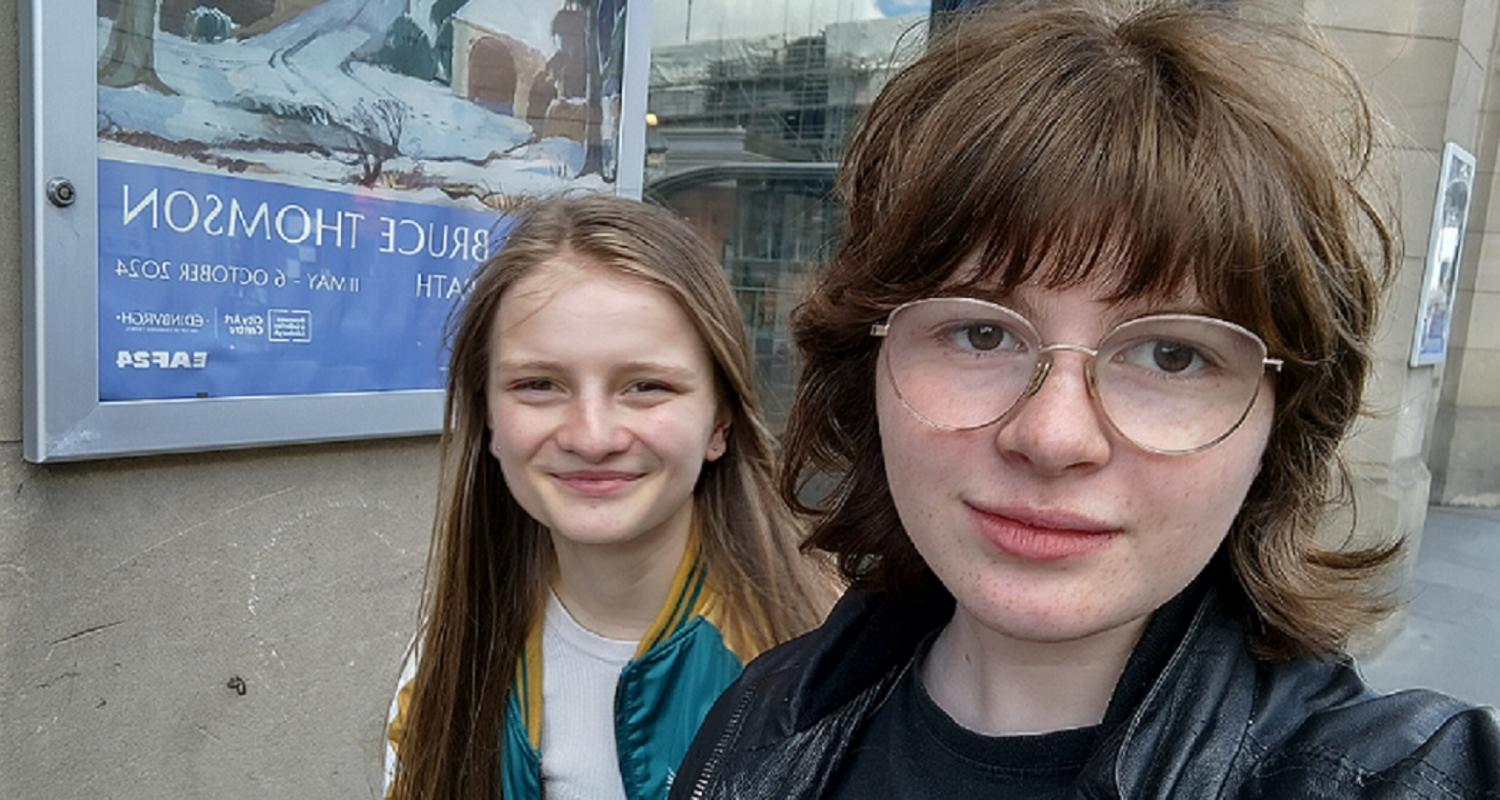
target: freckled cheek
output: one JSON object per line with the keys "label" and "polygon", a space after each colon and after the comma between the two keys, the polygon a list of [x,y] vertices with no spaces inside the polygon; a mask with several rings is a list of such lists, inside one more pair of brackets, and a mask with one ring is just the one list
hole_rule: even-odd
{"label": "freckled cheek", "polygon": [[713,428],[713,414],[700,409],[683,407],[669,408],[672,404],[638,412],[622,423],[634,437],[665,460],[688,462],[702,460]]}
{"label": "freckled cheek", "polygon": [[[917,500],[938,498],[928,496],[935,487],[945,487],[943,494],[950,494],[959,487],[958,478],[974,469],[977,463],[974,459],[982,455],[969,446],[966,435],[935,430],[914,419],[895,400],[882,397],[878,412],[880,440],[889,483],[895,494]],[[902,491],[902,487],[919,491]]]}
{"label": "freckled cheek", "polygon": [[930,519],[930,511],[925,500],[926,491],[924,479],[928,477],[926,467],[919,455],[909,444],[909,439],[898,426],[889,424],[887,420],[881,419],[880,435],[882,453],[886,474],[886,480],[898,513],[909,532],[916,530],[920,539],[922,523]]}
{"label": "freckled cheek", "polygon": [[[1141,470],[1139,508],[1143,514],[1136,522],[1137,529],[1153,536],[1152,540],[1141,542],[1149,552],[1135,553],[1136,557],[1148,562],[1155,558],[1167,559],[1186,568],[1206,562],[1224,539],[1243,501],[1244,492],[1253,476],[1253,462],[1246,463],[1247,454],[1227,452],[1219,455],[1236,457],[1193,463],[1174,464],[1171,472]],[[1140,568],[1144,570],[1152,568],[1149,563],[1141,563]]]}
{"label": "freckled cheek", "polygon": [[997,475],[994,449],[975,445],[975,433],[955,433],[923,430],[908,438],[905,445],[893,459],[901,474],[891,476],[892,484],[899,480],[911,486],[925,503],[943,504],[946,509],[949,501],[972,489],[977,490],[984,485],[981,481],[993,479]]}
{"label": "freckled cheek", "polygon": [[[901,524],[914,545],[928,562],[946,563],[948,567],[968,574],[966,580],[978,580],[982,572],[970,557],[977,540],[969,540],[966,533],[969,529],[962,507],[953,498],[962,492],[962,483],[950,476],[950,459],[930,445],[921,447],[921,436],[908,442],[916,446],[892,448],[885,453],[888,484]],[[886,440],[888,446],[896,443],[893,438]]]}
{"label": "freckled cheek", "polygon": [[561,426],[553,413],[521,406],[498,407],[490,417],[493,447],[499,449],[502,457],[508,459],[528,456],[540,448]]}

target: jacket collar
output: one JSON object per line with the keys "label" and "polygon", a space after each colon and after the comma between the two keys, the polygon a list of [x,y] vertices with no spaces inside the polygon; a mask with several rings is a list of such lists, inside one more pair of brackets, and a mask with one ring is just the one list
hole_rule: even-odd
{"label": "jacket collar", "polygon": [[[637,662],[653,649],[668,641],[696,617],[706,613],[717,604],[717,594],[708,586],[706,566],[703,562],[699,535],[695,526],[673,577],[666,599],[653,622],[642,637],[632,660]],[[543,620],[539,614],[531,629],[518,664],[512,690],[518,706],[518,723],[522,725],[533,751],[540,751],[542,730],[542,650]]]}
{"label": "jacket collar", "polygon": [[[1205,575],[1191,619],[1160,673],[1154,676],[1144,696],[1101,747],[1084,773],[1099,772],[1099,777],[1121,786],[1126,774],[1119,762],[1130,759],[1135,780],[1152,773],[1139,767],[1144,760],[1149,765],[1152,754],[1173,751],[1160,740],[1166,731],[1192,730],[1238,746],[1252,709],[1257,666],[1247,647],[1247,636],[1230,604],[1213,584],[1214,575]],[[868,691],[888,689],[892,676],[908,662],[919,643],[951,617],[955,601],[934,581],[933,588],[904,598],[856,590],[846,592],[796,664],[787,666],[796,673],[789,688],[790,701],[782,708],[784,730],[803,730]],[[1188,680],[1195,687],[1191,703],[1183,703],[1184,694],[1171,689],[1173,683]],[[1158,764],[1156,772],[1173,768]]]}
{"label": "jacket collar", "polygon": [[875,686],[906,664],[921,641],[953,616],[954,600],[934,578],[928,587],[903,596],[852,589],[843,594],[823,625],[806,641],[817,644],[803,661],[791,691],[791,730],[802,729],[833,712],[864,691]]}
{"label": "jacket collar", "polygon": [[[1123,797],[1154,797],[1152,787],[1199,786],[1209,795],[1228,778],[1228,767],[1242,746],[1256,700],[1257,663],[1249,651],[1247,633],[1217,588],[1208,586],[1187,629],[1166,664],[1129,718],[1101,745],[1080,776],[1080,783]],[[1182,748],[1184,739],[1195,743],[1194,748]]]}

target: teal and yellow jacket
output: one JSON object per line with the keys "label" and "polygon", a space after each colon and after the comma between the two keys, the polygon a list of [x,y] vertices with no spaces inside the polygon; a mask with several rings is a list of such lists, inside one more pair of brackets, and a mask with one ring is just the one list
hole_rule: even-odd
{"label": "teal and yellow jacket", "polygon": [[[726,617],[721,599],[707,584],[705,570],[694,546],[690,546],[675,574],[665,605],[642,639],[633,659],[623,668],[615,694],[614,713],[618,763],[628,800],[661,800],[667,796],[679,764],[713,703],[756,653],[748,645],[742,628]],[[501,768],[502,791],[506,800],[530,800],[543,797],[541,763],[542,708],[541,623],[539,619],[530,634],[508,702],[502,731]],[[408,681],[398,692],[388,733],[394,755],[399,758],[399,747],[408,711],[411,685]]]}

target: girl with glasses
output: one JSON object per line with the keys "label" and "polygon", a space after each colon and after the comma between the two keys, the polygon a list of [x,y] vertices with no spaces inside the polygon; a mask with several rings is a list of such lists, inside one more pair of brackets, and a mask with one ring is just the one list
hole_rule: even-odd
{"label": "girl with glasses", "polygon": [[[835,556],[852,588],[820,629],[757,660],[716,705],[677,776],[673,798],[1224,797],[1470,797],[1500,792],[1500,731],[1492,712],[1426,691],[1379,696],[1363,683],[1343,649],[1392,608],[1389,578],[1401,544],[1339,550],[1321,527],[1349,486],[1337,450],[1360,408],[1381,293],[1396,258],[1391,236],[1362,188],[1372,149],[1370,112],[1347,71],[1304,35],[1208,4],[1055,2],[1005,3],[958,18],[883,90],[850,141],[840,179],[847,235],[793,324],[805,368],[787,431],[783,495],[813,516],[809,547]],[[814,500],[803,495],[807,480],[828,475],[834,488]]]}
{"label": "girl with glasses", "polygon": [[395,758],[389,796],[397,798],[663,798],[700,720],[747,659],[819,622],[829,581],[795,550],[797,526],[771,484],[772,441],[761,421],[744,324],[723,270],[684,222],[662,209],[612,197],[584,196],[546,201],[510,229],[502,250],[480,268],[453,331],[438,500],[413,671],[398,695],[390,736]]}

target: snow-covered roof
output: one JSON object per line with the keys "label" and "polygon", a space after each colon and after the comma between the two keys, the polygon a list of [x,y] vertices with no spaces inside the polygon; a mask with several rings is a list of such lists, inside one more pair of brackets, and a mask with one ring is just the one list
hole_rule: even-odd
{"label": "snow-covered roof", "polygon": [[554,14],[562,8],[562,2],[548,3],[546,9],[539,8],[536,0],[471,0],[455,13],[455,18],[492,32],[505,34],[520,41],[537,50],[545,57],[549,57],[558,50],[551,33],[551,25]]}

